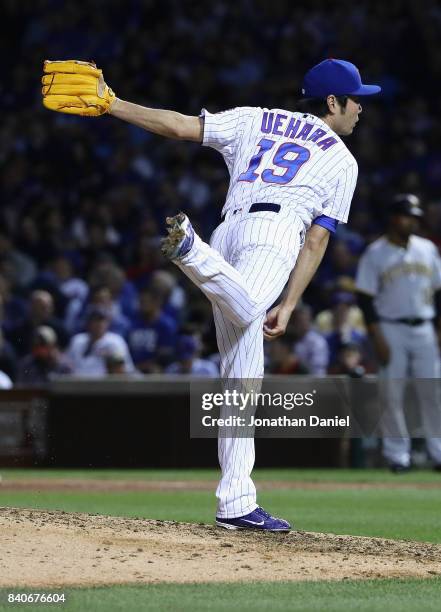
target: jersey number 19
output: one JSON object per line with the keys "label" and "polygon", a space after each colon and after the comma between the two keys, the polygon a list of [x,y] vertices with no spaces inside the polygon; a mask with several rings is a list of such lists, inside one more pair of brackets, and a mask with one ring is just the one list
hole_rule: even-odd
{"label": "jersey number 19", "polygon": [[[276,166],[285,170],[282,174],[275,174],[274,170],[266,169],[260,174],[261,178],[264,182],[284,185],[293,180],[302,165],[308,161],[310,156],[310,151],[304,147],[291,142],[285,142],[280,145],[273,156],[272,163]],[[251,158],[247,170],[239,176],[238,181],[254,182],[260,175],[256,172],[262,161],[263,154],[272,149],[275,144],[274,140],[264,138],[258,143],[259,151]],[[287,153],[293,153],[297,155],[294,159],[287,159]]]}

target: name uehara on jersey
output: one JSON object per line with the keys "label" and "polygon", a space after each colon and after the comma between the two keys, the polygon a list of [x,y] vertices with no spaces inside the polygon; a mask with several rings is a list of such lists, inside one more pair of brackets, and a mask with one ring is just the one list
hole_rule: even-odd
{"label": "name uehara on jersey", "polygon": [[290,116],[282,113],[276,113],[268,111],[264,111],[262,119],[261,132],[265,134],[270,134],[282,136],[289,139],[298,139],[306,141],[315,142],[317,146],[324,150],[328,149],[337,143],[337,139],[331,136],[327,136],[328,132],[307,121],[294,116]]}

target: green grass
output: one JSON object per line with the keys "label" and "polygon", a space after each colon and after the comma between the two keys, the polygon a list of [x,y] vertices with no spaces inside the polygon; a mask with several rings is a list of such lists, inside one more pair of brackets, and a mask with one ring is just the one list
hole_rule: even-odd
{"label": "green grass", "polygon": [[[256,483],[260,480],[283,480],[288,481],[362,483],[379,483],[398,482],[406,484],[425,483],[437,483],[441,486],[441,474],[426,470],[418,470],[397,476],[385,469],[287,469],[256,469],[253,473]],[[82,478],[110,480],[114,479],[121,480],[139,479],[144,480],[215,480],[219,477],[219,470],[213,469],[83,469],[62,469],[54,468],[42,469],[20,468],[0,468],[0,474],[4,479],[35,478]]]}
{"label": "green grass", "polygon": [[[411,539],[441,543],[441,489],[422,490],[415,488],[399,489],[360,489],[321,491],[305,489],[265,491],[260,493],[259,498],[261,504],[275,514],[287,518],[300,530],[404,539]],[[149,492],[76,492],[72,491],[58,492],[30,492],[24,491],[2,492],[0,487],[0,506],[15,506],[54,509],[132,517],[141,517],[177,521],[213,523],[215,504],[214,492],[155,491]]]}
{"label": "green grass", "polygon": [[[329,582],[205,584],[191,585],[161,584],[138,586],[112,586],[104,588],[65,589],[68,601],[61,609],[77,611],[90,610],[94,612],[120,610],[134,611],[213,612],[267,612],[290,611],[313,612],[412,612],[421,607],[427,612],[441,610],[441,577],[424,580],[384,580]],[[272,480],[339,483],[402,483],[405,488],[337,489],[324,491],[305,489],[262,491],[258,500],[272,512],[292,520],[295,526],[301,530],[420,540],[441,543],[441,479],[440,475],[427,471],[418,471],[397,477],[384,470],[256,470],[255,482]],[[28,507],[185,521],[212,523],[215,506],[214,491],[95,492],[29,492],[25,491],[3,492],[0,484],[0,505]],[[20,478],[76,478],[170,480],[217,480],[219,473],[215,470],[50,470],[0,469],[3,479]],[[19,607],[38,611],[54,610],[57,605],[8,604],[7,592],[31,592],[30,589],[2,589],[0,593],[0,611]],[[415,485],[423,482],[440,484],[435,489],[419,489]]]}
{"label": "green grass", "polygon": [[[60,609],[72,611],[112,612],[117,610],[155,612],[229,612],[233,611],[248,612],[325,612],[414,612],[421,607],[426,612],[440,612],[441,579],[435,578],[428,580],[390,580],[333,582],[271,583],[252,583],[183,585],[169,584],[139,586],[115,586],[104,588],[66,589],[67,604],[63,605]],[[15,604],[22,608],[38,610],[42,612],[59,608],[59,604],[32,606],[28,604]],[[6,603],[8,590],[0,590],[0,611],[12,610],[13,605]]]}

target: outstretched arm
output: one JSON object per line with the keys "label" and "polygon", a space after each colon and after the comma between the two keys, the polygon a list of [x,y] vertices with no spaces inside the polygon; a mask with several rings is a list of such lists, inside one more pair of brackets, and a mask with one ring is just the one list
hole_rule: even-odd
{"label": "outstretched arm", "polygon": [[272,340],[284,334],[291,315],[300,298],[314,275],[325,253],[329,240],[330,231],[319,225],[313,224],[306,234],[305,243],[300,253],[290,278],[287,291],[285,296],[280,304],[268,312],[264,325],[264,337],[268,340]]}
{"label": "outstretched arm", "polygon": [[57,61],[45,60],[43,68],[42,86],[43,103],[46,108],[59,112],[77,115],[96,117],[107,113],[158,135],[181,140],[186,140],[202,143],[204,123],[202,117],[184,115],[177,112],[159,109],[152,109],[118,99],[112,89],[106,84],[102,71],[92,62],[87,62],[76,60]]}
{"label": "outstretched arm", "polygon": [[115,117],[151,132],[166,137],[181,140],[187,140],[201,143],[203,136],[203,117],[189,116],[173,111],[149,108],[118,99],[116,97],[109,110],[109,114]]}

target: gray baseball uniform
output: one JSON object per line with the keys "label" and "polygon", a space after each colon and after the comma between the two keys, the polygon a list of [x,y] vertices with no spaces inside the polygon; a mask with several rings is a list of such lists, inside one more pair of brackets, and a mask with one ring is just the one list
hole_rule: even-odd
{"label": "gray baseball uniform", "polygon": [[[374,306],[380,318],[380,327],[392,353],[387,366],[381,369],[380,375],[389,381],[386,387],[386,410],[383,429],[383,455],[392,464],[409,465],[411,447],[403,410],[403,398],[405,378],[410,376],[419,379],[440,377],[440,369],[438,343],[432,320],[435,316],[433,292],[441,288],[441,262],[437,249],[431,241],[412,234],[406,249],[392,243],[384,236],[372,243],[361,257],[355,284],[360,291],[374,297]],[[441,438],[432,437],[433,433],[441,430],[441,406],[437,385],[417,384],[416,389],[419,399],[423,426],[429,453],[436,464],[441,464]]]}

